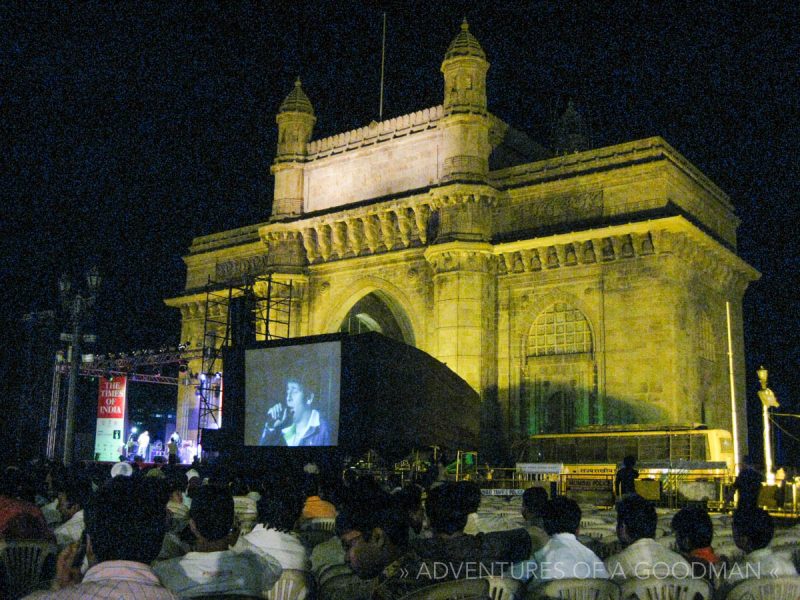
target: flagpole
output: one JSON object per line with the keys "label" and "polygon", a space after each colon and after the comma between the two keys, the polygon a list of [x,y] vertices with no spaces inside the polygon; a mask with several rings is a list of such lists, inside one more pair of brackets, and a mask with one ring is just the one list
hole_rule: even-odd
{"label": "flagpole", "polygon": [[726,317],[728,345],[729,374],[731,407],[733,444],[734,454],[734,465],[735,473],[738,475],[740,467],[737,412],[735,388],[734,373],[734,367],[732,343],[730,303],[726,300]]}
{"label": "flagpole", "polygon": [[385,55],[386,33],[386,14],[384,11],[383,16],[382,45],[381,62],[380,92],[379,111],[379,122],[382,121],[383,109],[384,87],[384,77]]}

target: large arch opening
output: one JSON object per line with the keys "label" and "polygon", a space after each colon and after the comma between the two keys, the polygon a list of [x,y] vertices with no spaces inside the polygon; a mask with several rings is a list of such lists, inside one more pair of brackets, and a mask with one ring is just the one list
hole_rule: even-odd
{"label": "large arch opening", "polygon": [[407,340],[403,334],[403,329],[391,309],[375,292],[368,294],[362,298],[352,307],[343,320],[339,328],[341,332],[355,334],[367,332],[378,332],[388,337],[413,346],[413,340]]}

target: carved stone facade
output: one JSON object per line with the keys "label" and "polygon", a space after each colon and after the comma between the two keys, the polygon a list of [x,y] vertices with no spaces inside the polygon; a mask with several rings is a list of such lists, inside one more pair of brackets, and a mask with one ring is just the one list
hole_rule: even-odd
{"label": "carved stone facade", "polygon": [[[726,329],[726,301],[732,308],[735,381],[744,382],[741,300],[749,282],[759,274],[735,255],[737,219],[727,196],[661,138],[656,137],[555,157],[487,111],[485,77],[489,62],[465,23],[447,52],[442,67],[445,81],[444,104],[316,141],[311,139],[315,118],[311,104],[298,82],[277,116],[280,134],[274,165],[275,193],[271,221],[195,239],[186,257],[187,279],[185,295],[166,301],[183,312],[182,339],[200,343],[204,324],[201,288],[210,279],[221,286],[245,276],[269,273],[296,286],[292,318],[292,336],[372,329],[397,337],[443,361],[475,388],[493,411],[499,411],[501,433],[512,439],[537,432],[564,431],[592,423],[707,423],[710,427],[731,428]],[[179,401],[179,430],[191,439],[193,394],[187,389]],[[747,420],[741,403],[738,420],[743,434]],[[736,398],[746,397],[740,382]]]}

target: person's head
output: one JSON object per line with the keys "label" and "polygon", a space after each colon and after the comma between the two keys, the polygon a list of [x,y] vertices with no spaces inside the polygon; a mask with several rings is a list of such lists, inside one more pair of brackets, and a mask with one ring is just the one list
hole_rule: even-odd
{"label": "person's head", "polygon": [[230,534],[234,524],[234,504],[232,495],[227,487],[214,485],[205,485],[197,489],[193,497],[189,513],[191,530],[199,540],[212,542],[221,540]]}
{"label": "person's head", "polygon": [[632,494],[619,501],[616,506],[617,514],[617,534],[621,542],[626,545],[630,544],[644,538],[653,538],[656,532],[657,524],[657,514],[654,506],[639,495]]}
{"label": "person's head", "polygon": [[269,485],[257,504],[259,522],[263,524],[265,528],[288,532],[293,529],[302,512],[306,497],[301,487],[289,481],[273,485]]}
{"label": "person's head", "polygon": [[168,490],[170,494],[170,498],[178,501],[182,501],[182,495],[187,486],[187,479],[186,474],[179,470],[176,469],[169,472],[165,479]]}
{"label": "person's head", "polygon": [[623,465],[628,468],[632,468],[634,467],[636,463],[636,459],[633,455],[628,455],[623,458]]}
{"label": "person's head", "polygon": [[459,488],[454,484],[449,482],[429,489],[426,505],[426,511],[431,528],[435,533],[449,535],[462,531],[467,523],[468,513],[464,511],[464,507]]}
{"label": "person's head", "polygon": [[393,494],[395,500],[406,512],[409,521],[409,525],[414,532],[418,534],[421,532],[424,520],[424,510],[422,502],[422,490],[419,486],[411,484],[404,487]]}
{"label": "person's head", "polygon": [[774,524],[771,516],[763,508],[752,508],[747,510],[736,510],[733,515],[732,527],[734,542],[738,548],[747,553],[767,547],[771,541],[774,533]]}
{"label": "person's head", "polygon": [[387,566],[403,553],[408,544],[408,532],[409,526],[406,511],[394,502],[390,496],[386,493],[370,498],[369,502],[349,504],[337,518],[337,529],[345,554],[345,561],[360,578],[369,579],[377,576]]}
{"label": "person's head", "polygon": [[77,513],[85,508],[92,495],[91,480],[83,474],[73,471],[64,480],[59,490],[57,508],[62,516],[63,520],[68,520]]}
{"label": "person's head", "polygon": [[524,519],[529,522],[543,518],[545,509],[548,502],[548,498],[547,491],[541,487],[532,487],[525,490],[522,497],[522,507],[521,511]]}
{"label": "person's head", "polygon": [[162,483],[154,479],[117,477],[104,484],[87,504],[85,511],[85,520],[89,548],[95,563],[113,560],[126,560],[149,564],[158,556],[168,524],[166,509],[166,494]]}
{"label": "person's head", "polygon": [[291,378],[287,380],[286,391],[286,403],[294,423],[300,422],[305,415],[312,410],[312,404],[314,401],[314,394],[297,378]]}
{"label": "person's head", "polygon": [[468,514],[477,512],[479,508],[482,498],[480,486],[475,481],[460,481],[455,484],[459,492],[462,508],[462,510]]}
{"label": "person's head", "polygon": [[671,527],[675,534],[676,542],[680,551],[686,553],[711,546],[713,535],[713,525],[711,519],[706,510],[699,507],[686,507],[677,512],[671,520]]}
{"label": "person's head", "polygon": [[562,496],[557,496],[548,502],[545,508],[543,520],[544,528],[548,535],[553,535],[561,533],[567,533],[576,534],[579,528],[582,515],[579,505],[572,499]]}

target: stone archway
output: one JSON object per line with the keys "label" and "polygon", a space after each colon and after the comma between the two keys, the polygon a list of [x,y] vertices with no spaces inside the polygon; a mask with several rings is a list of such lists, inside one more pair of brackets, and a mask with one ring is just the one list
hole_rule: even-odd
{"label": "stone archway", "polygon": [[354,320],[353,327],[358,331],[379,331],[386,336],[419,348],[422,342],[418,337],[418,332],[422,331],[419,314],[413,313],[413,305],[403,291],[385,280],[368,277],[357,282],[347,293],[332,299],[328,305],[333,309],[324,319],[322,331],[330,333],[353,330],[348,327],[348,321]]}
{"label": "stone archway", "polygon": [[344,318],[338,331],[354,334],[371,331],[375,331],[395,340],[405,343],[410,343],[405,338],[401,326],[390,307],[381,298],[377,293],[373,292],[364,296],[356,302]]}

